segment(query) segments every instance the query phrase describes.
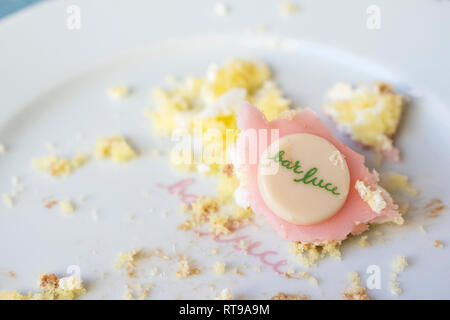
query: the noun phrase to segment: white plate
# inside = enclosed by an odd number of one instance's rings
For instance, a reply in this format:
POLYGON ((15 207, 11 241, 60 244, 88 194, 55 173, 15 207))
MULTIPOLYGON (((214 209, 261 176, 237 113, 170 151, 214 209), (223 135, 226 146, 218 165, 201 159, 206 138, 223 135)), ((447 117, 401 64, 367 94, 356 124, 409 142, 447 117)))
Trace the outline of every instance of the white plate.
MULTIPOLYGON (((385 20, 381 30, 367 30, 364 23, 366 6, 351 0, 346 8, 338 8, 331 0, 326 11, 310 1, 304 1, 302 14, 287 20, 278 18, 276 2, 230 2, 231 16, 223 18, 214 16, 210 2, 200 0, 195 8, 182 1, 150 3, 123 1, 77 1, 82 13, 82 29, 69 31, 66 27, 68 1, 49 2, 18 14, 0 23, 0 61, 2 97, 0 112, 0 143, 7 144, 8 152, 0 157, 0 192, 10 192, 10 177, 18 175, 26 187, 13 209, 0 208, 0 289, 32 290, 39 272, 54 272, 64 276, 67 266, 78 265, 90 291, 84 298, 121 298, 127 283, 156 284, 149 298, 213 298, 225 287, 239 298, 266 298, 279 292, 294 293, 301 291, 315 298, 337 299, 347 284, 348 271, 358 270, 365 282, 367 266, 379 265, 382 278, 382 289, 369 291, 374 298, 393 298, 388 289, 392 260, 398 255, 406 255, 411 266, 399 276, 404 293, 400 298, 450 298, 448 248, 437 249, 432 245, 437 238, 450 246, 448 231, 450 221, 447 212, 435 220, 424 219, 423 205, 434 196, 450 203, 448 184, 450 152, 449 143, 449 109, 441 102, 450 96, 443 89, 442 80, 449 68, 444 59, 449 49, 437 41, 433 32, 441 30, 411 24, 411 31, 399 28, 400 24, 414 21, 418 12, 447 28, 450 23, 444 20, 445 4, 415 2, 407 15, 400 16, 396 22, 391 16, 400 9, 386 2, 381 7, 385 20), (277 237, 261 218, 256 220, 259 228, 249 227, 239 232, 249 240, 262 242, 252 255, 246 255, 234 249, 232 244, 217 242, 175 229, 184 218, 179 212, 179 198, 156 186, 184 179, 186 175, 171 171, 164 156, 153 158, 150 151, 155 148, 167 149, 166 145, 151 136, 148 123, 141 111, 148 104, 150 87, 162 84, 166 75, 203 74, 211 62, 221 62, 230 57, 257 57, 269 63, 280 85, 297 106, 309 106, 320 112, 324 92, 336 81, 346 80, 355 83, 382 79, 391 82, 412 96, 412 102, 407 108, 397 141, 404 159, 400 164, 384 164, 381 170, 393 170, 408 174, 421 193, 404 227, 383 227, 385 243, 378 243, 372 233, 373 246, 361 249, 354 240, 343 245, 343 261, 326 259, 316 268, 308 271, 319 279, 320 285, 316 288, 307 281, 285 279, 263 263, 256 253, 274 251, 266 259, 271 262, 283 260, 298 270, 304 269, 288 253, 288 244, 277 237), (91 151, 97 137, 115 134, 125 134, 141 152, 139 159, 124 165, 92 161, 68 178, 55 180, 32 169, 31 158, 47 154, 44 144, 52 141, 61 155, 70 155, 78 149, 91 151), (169 254, 184 253, 193 258, 202 270, 200 275, 184 280, 175 280, 176 263, 152 260, 138 267, 139 278, 133 280, 112 267, 117 254, 134 248, 163 249, 169 254), (50 196, 58 200, 72 197, 79 207, 72 216, 63 216, 57 209, 47 210, 42 199, 50 196), (130 98, 119 102, 113 101, 106 94, 107 87, 118 83, 130 84, 135 91, 130 98), (226 261, 230 266, 242 268, 246 275, 214 276, 212 266, 216 260, 226 261), (246 36, 240 31, 259 23, 268 23, 269 29, 288 36, 246 36), (417 37, 425 42, 422 55, 412 51, 418 45, 395 40, 421 29, 417 37), (164 276, 151 277, 151 270, 155 265, 165 272, 164 276), (90 213, 93 208, 99 209, 99 221, 95 222, 90 213), (416 229, 422 223, 430 231, 425 235, 416 229), (221 248, 217 256, 208 253, 217 246, 221 248), (6 274, 9 269, 19 275, 13 279, 6 274), (254 266, 261 266, 262 273, 253 272, 254 266), (259 18, 253 17, 257 5, 259 18), (409 70, 413 63, 417 70, 409 70), (440 64, 442 73, 436 73, 440 64)), ((214 184, 213 180, 192 175, 195 181, 189 188, 196 194, 209 194, 214 184)), ((350 145, 368 156, 369 167, 373 165, 372 154, 350 145)))

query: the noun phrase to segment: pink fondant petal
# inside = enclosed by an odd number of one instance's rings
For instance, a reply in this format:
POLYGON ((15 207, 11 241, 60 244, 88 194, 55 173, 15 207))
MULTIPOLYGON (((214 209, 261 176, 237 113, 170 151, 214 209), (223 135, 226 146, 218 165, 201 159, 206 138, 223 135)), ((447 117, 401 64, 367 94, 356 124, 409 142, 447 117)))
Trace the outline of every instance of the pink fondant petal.
POLYGON ((291 119, 278 119, 268 122, 260 111, 249 103, 242 107, 237 117, 238 127, 244 132, 239 137, 237 143, 238 150, 244 170, 247 174, 247 183, 251 206, 256 214, 263 215, 270 224, 283 238, 294 241, 310 242, 337 241, 343 240, 351 233, 359 233, 367 229, 366 224, 377 221, 391 221, 400 217, 396 206, 389 197, 387 206, 379 215, 375 212, 362 200, 354 186, 357 180, 361 180, 370 186, 376 186, 378 179, 377 174, 371 174, 364 164, 364 156, 360 155, 338 140, 316 115, 313 111, 307 109, 300 111, 291 119), (345 157, 350 172, 351 182, 351 187, 345 203, 338 213, 329 219, 314 225, 296 225, 288 222, 275 215, 265 204, 260 194, 257 181, 257 174, 259 158, 262 153, 271 143, 270 138, 264 143, 251 146, 257 149, 257 163, 248 161, 249 157, 250 143, 245 136, 245 131, 250 129, 279 129, 279 138, 288 135, 298 133, 311 133, 326 139, 334 145, 345 157))

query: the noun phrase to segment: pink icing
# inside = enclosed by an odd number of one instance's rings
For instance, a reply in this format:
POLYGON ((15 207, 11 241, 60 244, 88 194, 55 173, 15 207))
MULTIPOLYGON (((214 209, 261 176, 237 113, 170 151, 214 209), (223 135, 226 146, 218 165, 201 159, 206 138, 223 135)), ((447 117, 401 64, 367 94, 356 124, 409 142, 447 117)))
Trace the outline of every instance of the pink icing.
POLYGON ((195 182, 195 179, 191 178, 187 178, 189 179, 184 179, 170 185, 167 185, 157 184, 158 187, 165 189, 171 194, 177 194, 180 198, 181 201, 187 205, 189 205, 196 200, 197 196, 194 194, 188 193, 187 189, 188 187, 189 186, 195 182))
POLYGON ((379 214, 373 211, 367 203, 363 201, 354 187, 357 180, 363 181, 368 185, 374 188, 377 184, 378 178, 376 174, 371 174, 364 164, 364 156, 360 155, 338 140, 316 115, 313 111, 307 109, 300 111, 290 119, 278 119, 268 122, 260 111, 247 102, 242 108, 238 116, 238 127, 243 131, 250 129, 266 129, 270 132, 270 129, 279 129, 279 137, 297 133, 307 133, 314 134, 328 140, 345 156, 350 173, 350 183, 351 187, 345 203, 338 213, 325 221, 312 225, 296 225, 288 222, 275 215, 265 204, 260 194, 257 181, 257 172, 260 154, 271 144, 271 139, 269 134, 266 143, 257 146, 257 163, 249 163, 249 143, 244 134, 240 135, 237 142, 237 148, 247 180, 247 186, 250 199, 250 205, 255 213, 264 216, 269 223, 277 232, 283 238, 294 241, 310 242, 337 241, 344 240, 349 233, 359 234, 368 228, 366 224, 379 220, 390 221, 400 217, 396 206, 387 194, 386 200, 388 204, 384 210, 379 214))
MULTIPOLYGON (((287 265, 287 260, 276 260, 272 262, 267 259, 268 256, 279 256, 278 252, 271 250, 263 250, 260 252, 255 252, 256 248, 263 244, 259 241, 252 241, 248 235, 242 235, 240 236, 223 238, 222 236, 218 236, 214 237, 214 241, 221 243, 232 243, 234 249, 242 252, 243 250, 239 247, 240 241, 245 240, 250 241, 245 253, 259 259, 262 264, 271 267, 277 274, 283 274, 285 273, 279 269, 287 265)), ((188 187, 192 185, 196 180, 191 178, 189 179, 184 179, 169 185, 157 184, 157 187, 167 190, 171 194, 177 194, 182 202, 189 205, 198 197, 188 191, 188 187)), ((195 232, 200 236, 213 236, 210 232, 195 232)), ((241 229, 248 227, 248 225, 240 228, 241 229)))

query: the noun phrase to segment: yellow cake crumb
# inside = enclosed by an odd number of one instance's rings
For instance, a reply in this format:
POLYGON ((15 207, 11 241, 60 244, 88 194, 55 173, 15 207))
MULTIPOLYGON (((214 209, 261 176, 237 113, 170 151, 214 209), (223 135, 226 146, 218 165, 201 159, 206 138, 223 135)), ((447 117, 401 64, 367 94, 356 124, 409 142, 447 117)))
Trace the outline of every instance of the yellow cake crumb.
POLYGON ((178 279, 182 279, 199 274, 200 273, 200 269, 196 268, 194 268, 191 266, 188 258, 184 256, 180 256, 178 262, 180 267, 176 272, 176 276, 178 279))
POLYGON ((6 148, 4 144, 0 144, 0 155, 5 153, 6 152, 6 148))
POLYGON ((212 214, 209 219, 210 231, 215 235, 228 234, 231 232, 230 227, 230 217, 225 214, 212 214))
POLYGON ((232 216, 234 219, 241 220, 246 220, 251 219, 254 217, 254 213, 250 207, 249 207, 245 209, 239 206, 234 206, 232 210, 232 216))
POLYGON ((117 269, 121 269, 125 268, 128 276, 133 279, 136 275, 136 262, 140 257, 142 250, 140 249, 133 249, 133 250, 127 253, 125 253, 119 252, 115 261, 114 266, 117 269))
MULTIPOLYGON (((264 114, 267 120, 270 121, 282 116, 286 116, 290 110, 291 101, 283 97, 283 93, 277 86, 275 82, 269 80, 264 83, 262 87, 258 90, 250 100, 251 103, 258 107, 264 114)), ((293 112, 298 112, 298 109, 293 112)))
POLYGON ((229 289, 223 289, 220 294, 215 300, 234 300, 234 298, 229 289))
POLYGON ((101 159, 110 158, 115 161, 123 163, 131 160, 136 158, 137 154, 135 150, 131 147, 124 137, 118 135, 108 138, 98 138, 96 144, 95 154, 96 158, 101 159))
POLYGON ((156 107, 154 111, 145 112, 152 121, 154 132, 158 135, 170 135, 177 131, 183 130, 185 135, 202 143, 204 150, 215 150, 209 155, 204 155, 199 159, 193 157, 192 150, 179 151, 171 157, 171 161, 178 169, 206 171, 209 175, 220 172, 219 166, 229 163, 227 150, 234 145, 238 132, 236 118, 238 110, 244 101, 252 102, 265 113, 269 120, 275 118, 282 112, 289 108, 290 102, 283 97, 282 93, 271 79, 272 75, 267 65, 258 61, 239 59, 232 59, 220 66, 214 65, 209 68, 205 77, 188 77, 168 89, 157 88, 153 90, 153 101, 156 107), (178 161, 180 154, 184 156, 185 161, 178 161), (213 130, 218 134, 208 135, 213 130), (210 148, 217 145, 217 149, 210 148), (196 165, 200 163, 208 166, 196 165))
POLYGON ((127 300, 129 300, 133 299, 133 296, 131 292, 128 288, 127 286, 127 289, 123 295, 123 298, 127 300))
POLYGON ((220 203, 227 203, 231 200, 233 200, 234 192, 239 186, 240 182, 238 178, 233 174, 233 169, 231 164, 224 166, 221 173, 219 173, 218 178, 218 183, 217 192, 220 203))
POLYGON ((404 203, 399 204, 398 212, 403 216, 408 212, 409 208, 409 203, 406 202, 404 203))
POLYGON ((403 292, 398 281, 392 280, 389 282, 389 286, 390 292, 394 295, 399 296, 403 292))
POLYGON ((304 294, 288 294, 280 292, 276 295, 271 297, 270 300, 309 300, 310 298, 308 295, 304 294))
POLYGON ((12 208, 14 205, 14 201, 13 197, 12 197, 9 195, 5 193, 3 194, 2 195, 2 199, 4 204, 6 208, 12 208))
POLYGON ((444 244, 439 240, 435 240, 434 245, 436 248, 444 248, 444 244))
POLYGON ((408 265, 408 263, 405 256, 397 256, 394 260, 392 264, 392 267, 393 271, 391 274, 391 279, 389 283, 389 287, 392 294, 397 296, 401 294, 402 292, 402 288, 401 290, 400 284, 397 280, 399 274, 404 271, 404 270, 408 265))
POLYGON ((73 276, 60 279, 54 274, 39 274, 38 283, 39 292, 34 294, 30 293, 23 295, 17 291, 0 291, 0 300, 73 300, 86 293, 86 290, 83 286, 82 281, 79 277, 73 276))
POLYGON ((361 247, 366 248, 370 246, 370 243, 368 241, 368 236, 366 235, 362 235, 364 236, 361 236, 358 242, 358 243, 361 247))
POLYGON ((109 88, 108 91, 109 96, 113 98, 118 100, 123 99, 129 96, 131 92, 130 88, 128 86, 124 85, 116 85, 109 88))
POLYGON ((306 267, 311 267, 316 265, 318 261, 327 256, 333 257, 339 259, 341 258, 340 246, 341 242, 331 241, 321 243, 309 243, 295 242, 291 242, 289 249, 290 253, 296 256, 299 261, 306 267))
POLYGON ((428 202, 425 207, 426 212, 426 216, 430 218, 435 218, 439 217, 442 211, 446 209, 446 205, 441 200, 437 198, 434 198, 428 202))
POLYGON ((392 172, 384 174, 383 174, 381 178, 382 180, 383 186, 385 186, 389 191, 394 192, 398 190, 405 192, 411 196, 416 196, 418 195, 418 191, 414 188, 410 184, 408 176, 392 172))
POLYGON ((71 200, 63 200, 59 202, 60 211, 65 214, 70 214, 74 212, 75 210, 75 208, 71 200))
POLYGON ((33 159, 33 164, 39 171, 48 172, 55 177, 63 177, 67 176, 72 173, 79 168, 85 165, 88 159, 88 157, 84 154, 80 153, 72 158, 63 158, 53 154, 37 159, 33 159))
POLYGON ((313 276, 310 274, 309 273, 300 271, 301 272, 295 272, 293 268, 289 268, 285 274, 284 273, 284 277, 288 279, 307 280, 313 285, 317 287, 319 283, 318 279, 313 276))
POLYGON ((342 298, 345 300, 370 300, 370 298, 367 294, 367 290, 366 287, 362 286, 360 283, 360 278, 357 272, 353 271, 349 273, 350 282, 350 286, 342 293, 342 298))
POLYGON ((136 284, 127 284, 126 286, 126 290, 123 295, 123 298, 129 300, 136 299, 141 300, 145 300, 148 296, 150 292, 150 290, 155 286, 151 284, 146 285, 136 284))
POLYGON ((135 260, 140 252, 140 249, 135 249, 127 253, 118 252, 120 253, 118 253, 116 261, 114 265, 116 269, 120 269, 124 267, 125 266, 134 265, 135 260))
POLYGON ((389 287, 391 294, 398 296, 401 295, 403 291, 400 286, 400 284, 397 280, 398 276, 398 274, 394 272, 392 273, 391 274, 391 278, 389 282, 389 287))
POLYGON ((218 275, 223 275, 225 273, 226 269, 226 265, 225 263, 221 261, 216 261, 214 265, 214 273, 218 275))
POLYGON ((292 2, 289 2, 285 1, 280 4, 279 12, 280 10, 280 15, 284 17, 292 16, 298 14, 300 10, 298 5, 292 2))
POLYGON ((353 139, 365 145, 380 151, 388 151, 393 149, 391 138, 395 133, 399 124, 404 103, 404 99, 402 95, 395 93, 391 86, 386 83, 376 83, 372 85, 367 85, 361 84, 354 89, 349 83, 338 83, 327 94, 328 101, 325 110, 335 121, 341 130, 350 134, 353 139))
POLYGON ((398 274, 399 273, 404 271, 404 270, 408 265, 408 263, 405 256, 397 256, 394 260, 392 265, 394 272, 398 274))
POLYGON ((190 215, 190 219, 183 222, 179 227, 180 229, 185 230, 190 230, 200 226, 204 223, 208 221, 211 215, 216 213, 219 209, 219 203, 217 199, 209 196, 200 196, 192 203, 191 208, 185 208, 190 215))

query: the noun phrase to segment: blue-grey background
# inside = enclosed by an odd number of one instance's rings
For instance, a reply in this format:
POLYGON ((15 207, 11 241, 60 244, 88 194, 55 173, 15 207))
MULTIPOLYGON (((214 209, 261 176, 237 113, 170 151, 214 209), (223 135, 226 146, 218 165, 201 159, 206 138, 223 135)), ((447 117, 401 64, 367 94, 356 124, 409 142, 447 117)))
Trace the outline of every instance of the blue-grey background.
POLYGON ((40 2, 45 0, 0 0, 0 19, 21 9, 26 7, 27 6, 40 2))

